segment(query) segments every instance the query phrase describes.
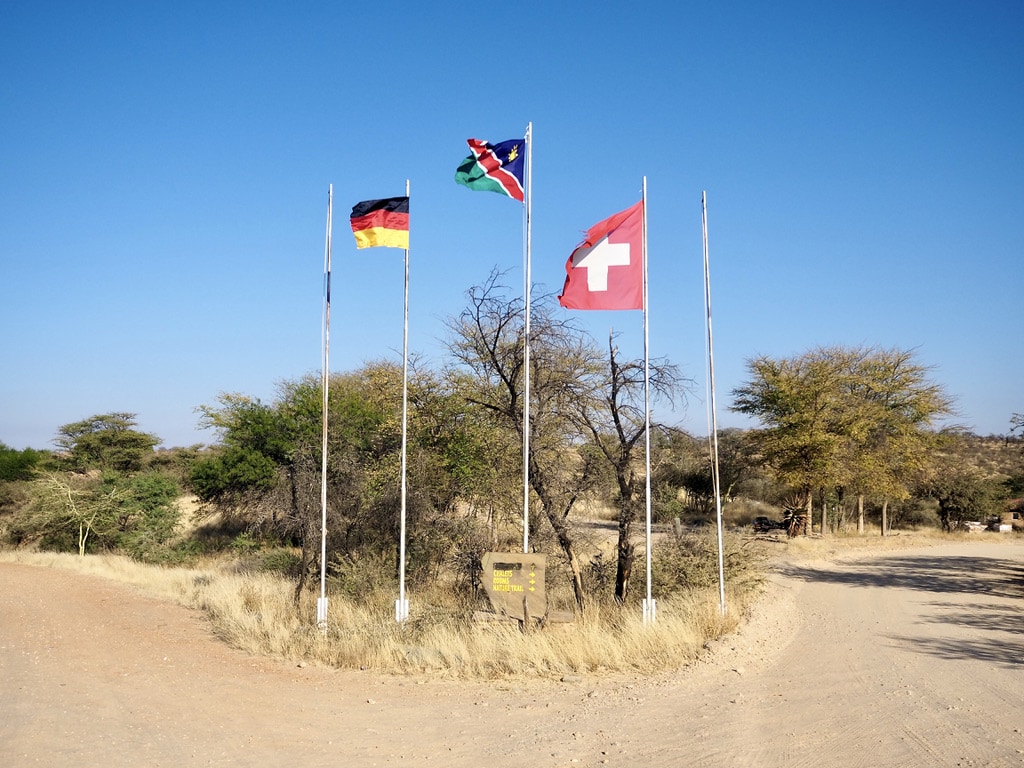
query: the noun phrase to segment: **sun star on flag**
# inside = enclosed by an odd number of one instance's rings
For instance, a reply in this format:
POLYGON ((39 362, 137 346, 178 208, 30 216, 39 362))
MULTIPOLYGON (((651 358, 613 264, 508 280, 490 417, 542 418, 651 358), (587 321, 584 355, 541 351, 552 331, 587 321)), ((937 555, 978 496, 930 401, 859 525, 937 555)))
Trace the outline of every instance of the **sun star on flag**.
POLYGON ((478 139, 466 139, 472 154, 463 160, 456 170, 455 181, 473 190, 498 192, 521 202, 525 202, 524 178, 524 158, 520 148, 524 145, 524 139, 511 139, 494 144, 478 139))

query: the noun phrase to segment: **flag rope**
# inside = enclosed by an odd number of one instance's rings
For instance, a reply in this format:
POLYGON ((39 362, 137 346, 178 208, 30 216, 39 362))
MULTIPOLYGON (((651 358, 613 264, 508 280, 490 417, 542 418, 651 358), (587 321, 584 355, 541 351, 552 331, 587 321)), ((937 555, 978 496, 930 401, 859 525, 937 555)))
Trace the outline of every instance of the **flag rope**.
POLYGON ((328 208, 325 245, 324 284, 324 307, 322 333, 323 338, 322 395, 321 517, 320 588, 320 596, 317 603, 317 624, 321 631, 326 631, 327 625, 326 569, 327 503, 328 426, 329 343, 330 320, 331 257, 333 185, 331 183, 328 194, 328 208))

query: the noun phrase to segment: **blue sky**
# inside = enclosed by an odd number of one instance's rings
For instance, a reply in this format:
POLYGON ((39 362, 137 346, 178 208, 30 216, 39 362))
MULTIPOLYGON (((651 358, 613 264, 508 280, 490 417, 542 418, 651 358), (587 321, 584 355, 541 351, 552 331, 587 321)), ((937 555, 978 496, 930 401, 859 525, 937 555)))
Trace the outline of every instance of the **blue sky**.
MULTIPOLYGON (((335 185, 331 362, 338 372, 384 356, 400 360, 402 339, 402 251, 356 250, 346 223, 349 207, 362 199, 400 195, 411 184, 410 349, 438 367, 444 363, 444 320, 463 308, 465 291, 499 265, 517 290, 522 286, 522 210, 509 198, 469 191, 452 180, 470 137, 501 142, 534 125, 533 274, 537 292, 560 290, 565 260, 587 227, 639 200, 643 176, 648 184, 651 355, 670 358, 699 383, 685 405, 659 417, 704 435, 705 345, 700 198, 707 191, 719 425, 749 426, 727 409, 753 355, 791 356, 823 344, 910 348, 959 404, 958 422, 981 434, 1006 434, 1012 413, 1024 411, 1021 303, 1024 272, 1024 5, 1019 2, 778 3, 531 3, 495 7, 394 1, 376 6, 311 3, 8 3, 0 31, 0 439, 12 448, 49 448, 60 425, 110 411, 130 411, 168 446, 213 442, 215 435, 199 430, 194 409, 232 391, 272 401, 279 383, 319 370, 326 190, 335 185)), ((624 355, 642 357, 641 313, 575 313, 601 342, 614 327, 624 355)))

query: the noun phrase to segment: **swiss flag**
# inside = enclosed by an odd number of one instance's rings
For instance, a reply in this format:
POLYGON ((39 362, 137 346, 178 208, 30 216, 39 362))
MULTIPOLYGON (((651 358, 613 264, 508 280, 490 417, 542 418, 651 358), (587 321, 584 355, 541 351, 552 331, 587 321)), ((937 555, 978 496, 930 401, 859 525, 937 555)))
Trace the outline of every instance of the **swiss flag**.
POLYGON ((643 309, 643 200, 631 207, 600 222, 589 229, 583 242, 574 250, 566 263, 567 276, 559 302, 564 308, 586 310, 624 310, 643 309))

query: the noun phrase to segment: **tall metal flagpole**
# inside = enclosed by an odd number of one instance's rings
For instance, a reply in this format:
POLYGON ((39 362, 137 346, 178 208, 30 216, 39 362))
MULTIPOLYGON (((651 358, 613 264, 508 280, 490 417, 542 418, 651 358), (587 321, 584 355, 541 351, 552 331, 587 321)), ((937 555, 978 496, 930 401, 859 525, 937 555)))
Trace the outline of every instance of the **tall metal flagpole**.
MULTIPOLYGON (((406 565, 406 527, 407 495, 407 434, 408 412, 408 363, 409 289, 409 249, 406 247, 404 259, 404 305, 402 423, 401 454, 401 497, 399 558, 400 564, 400 575, 399 596, 395 606, 395 614, 396 622, 403 622, 409 618, 409 602, 406 596, 405 587, 406 565)), ((410 181, 406 180, 406 198, 410 193, 410 181)))
POLYGON ((643 602, 643 623, 654 623, 656 619, 656 603, 652 596, 652 532, 650 438, 649 357, 648 300, 647 206, 646 202, 647 180, 644 175, 642 186, 643 214, 642 218, 643 306, 644 362, 645 445, 646 547, 646 598, 643 602))
POLYGON ((722 510, 720 490, 717 415, 715 396, 711 303, 709 269, 707 218, 706 207, 706 192, 702 192, 703 257, 708 359, 709 371, 708 378, 710 394, 712 457, 712 470, 716 502, 717 524, 718 563, 719 573, 720 611, 722 615, 726 615, 722 510))
POLYGON ((330 290, 333 183, 329 186, 325 249, 325 263, 324 267, 325 281, 323 327, 322 415, 321 507, 322 519, 320 565, 320 596, 317 602, 317 623, 322 632, 327 630, 326 567, 327 507, 328 422, 329 341, 330 317, 330 290))
POLYGON ((531 246, 532 226, 531 217, 532 195, 532 121, 526 128, 526 180, 525 205, 524 295, 525 307, 524 340, 524 391, 523 414, 523 553, 529 553, 529 471, 530 449, 530 373, 531 369, 530 358, 530 333, 532 276, 531 271, 531 246))

